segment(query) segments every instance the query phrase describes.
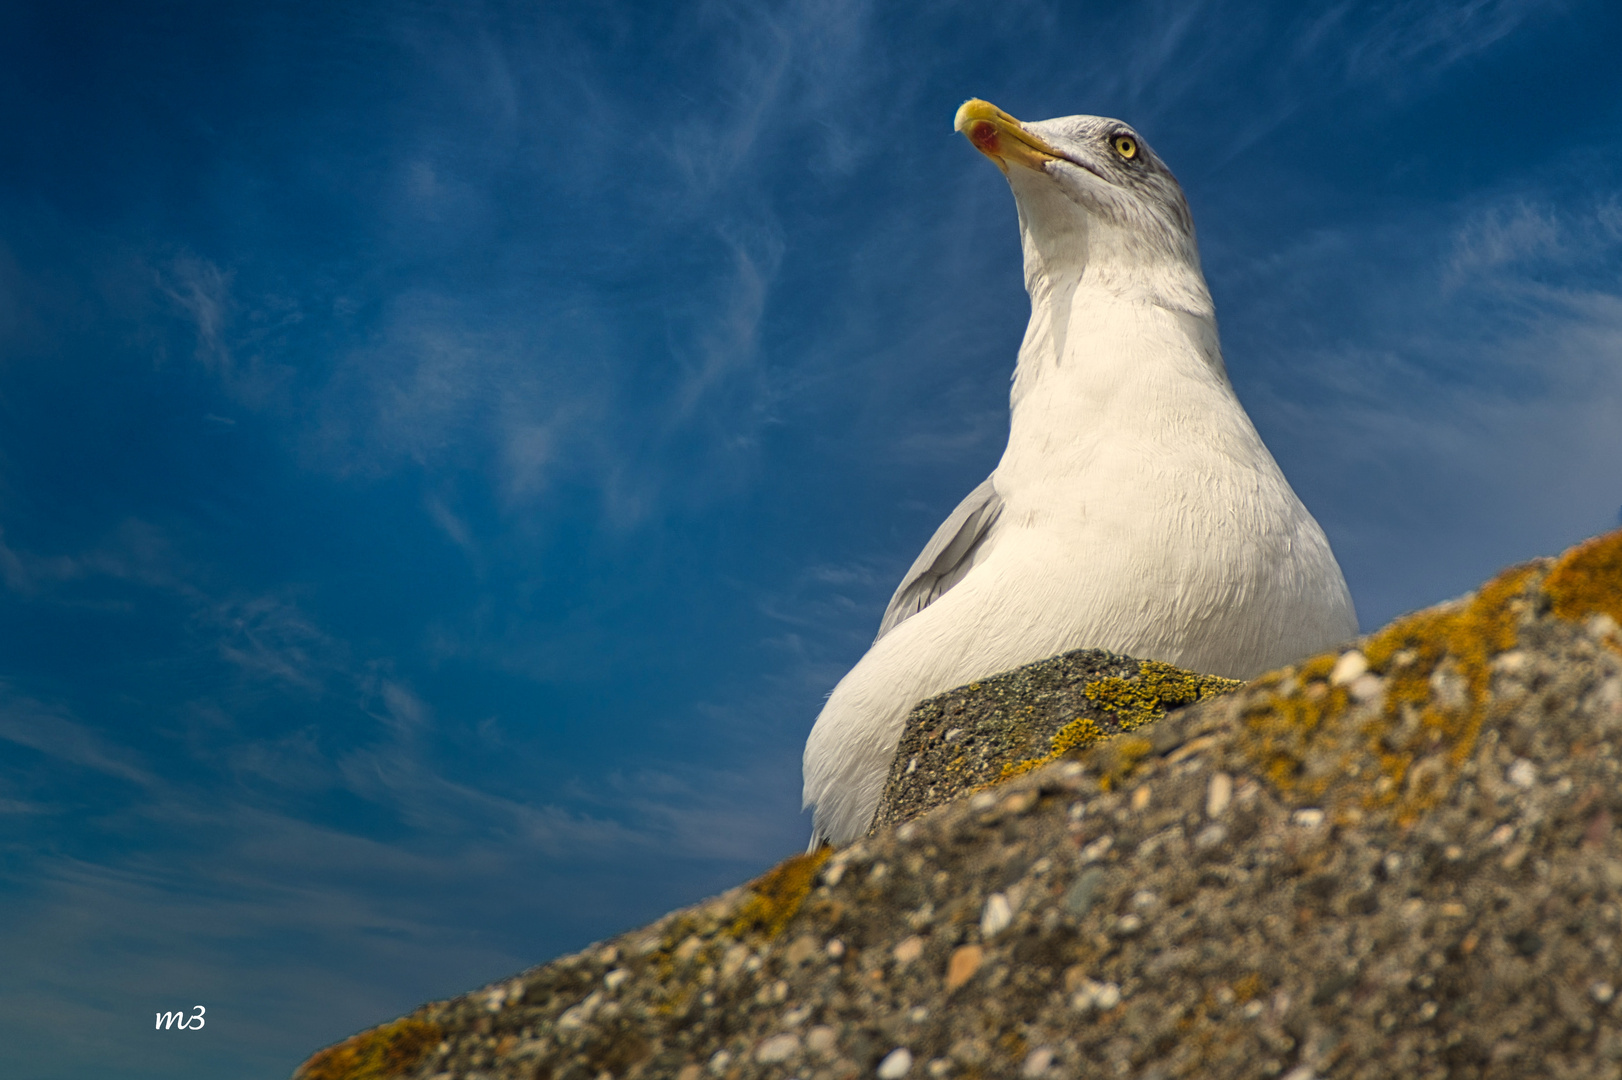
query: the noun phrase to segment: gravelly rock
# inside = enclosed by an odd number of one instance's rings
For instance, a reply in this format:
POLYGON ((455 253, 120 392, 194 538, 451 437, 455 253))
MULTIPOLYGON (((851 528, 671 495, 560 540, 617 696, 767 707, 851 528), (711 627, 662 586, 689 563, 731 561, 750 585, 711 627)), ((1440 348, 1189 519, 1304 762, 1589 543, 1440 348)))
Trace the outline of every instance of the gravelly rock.
POLYGON ((977 788, 994 783, 1113 735, 1125 733, 1159 719, 1172 709, 1239 688, 1240 682, 1095 649, 1069 652, 940 694, 919 704, 908 717, 869 836, 977 788))
POLYGON ((396 1076, 424 1080, 594 1080, 599 1077, 1228 1077, 1622 1077, 1622 648, 1622 532, 1551 560, 1507 571, 1468 598, 1401 619, 1345 653, 1314 658, 943 807, 839 851, 793 857, 756 882, 602 944, 377 1028, 319 1054, 300 1070, 302 1080, 396 1076))

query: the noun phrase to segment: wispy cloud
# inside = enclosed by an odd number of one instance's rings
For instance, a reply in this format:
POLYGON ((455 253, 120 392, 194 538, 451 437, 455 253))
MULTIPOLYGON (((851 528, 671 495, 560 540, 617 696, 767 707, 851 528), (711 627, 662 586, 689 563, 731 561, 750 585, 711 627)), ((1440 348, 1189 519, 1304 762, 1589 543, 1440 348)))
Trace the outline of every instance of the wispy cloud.
POLYGON ((63 763, 131 783, 143 788, 153 788, 157 782, 138 752, 115 743, 71 716, 63 708, 17 694, 0 682, 0 739, 31 749, 63 763))
POLYGON ((1368 263, 1376 246, 1399 241, 1436 252, 1404 274, 1339 297, 1333 317, 1382 327, 1354 342, 1316 345, 1297 356, 1273 360, 1272 387, 1296 384, 1282 396, 1263 386, 1248 389, 1255 411, 1285 437, 1285 462, 1314 490, 1360 595, 1365 622, 1383 620, 1421 597, 1430 601, 1467 587, 1503 563, 1551 551, 1611 524, 1622 501, 1622 425, 1622 292, 1591 271, 1622 256, 1622 236, 1610 231, 1607 196, 1555 206, 1518 192, 1459 208, 1427 237, 1410 225, 1353 241, 1355 252, 1321 252, 1278 267, 1334 297, 1334 269, 1322 256, 1368 263), (1384 561, 1397 549, 1408 552, 1400 566, 1384 561))

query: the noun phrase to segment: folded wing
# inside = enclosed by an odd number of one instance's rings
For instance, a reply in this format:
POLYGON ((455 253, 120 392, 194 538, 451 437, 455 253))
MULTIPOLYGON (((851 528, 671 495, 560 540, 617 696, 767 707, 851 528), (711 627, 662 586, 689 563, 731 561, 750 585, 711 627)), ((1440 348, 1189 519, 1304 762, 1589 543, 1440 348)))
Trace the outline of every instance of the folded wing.
POLYGON ((943 595, 962 579, 984 554, 995 523, 1000 518, 1004 505, 993 484, 993 477, 988 477, 963 500, 937 530, 909 570, 893 596, 885 612, 875 641, 943 595))

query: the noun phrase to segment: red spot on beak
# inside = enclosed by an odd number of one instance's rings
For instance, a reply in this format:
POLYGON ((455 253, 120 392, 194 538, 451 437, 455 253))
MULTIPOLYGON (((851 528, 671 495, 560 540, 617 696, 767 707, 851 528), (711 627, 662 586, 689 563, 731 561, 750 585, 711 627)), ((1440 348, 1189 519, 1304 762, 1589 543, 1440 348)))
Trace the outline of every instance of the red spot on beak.
POLYGON ((973 145, 982 152, 989 155, 999 154, 999 131, 994 124, 986 120, 977 120, 968 125, 967 135, 973 145))

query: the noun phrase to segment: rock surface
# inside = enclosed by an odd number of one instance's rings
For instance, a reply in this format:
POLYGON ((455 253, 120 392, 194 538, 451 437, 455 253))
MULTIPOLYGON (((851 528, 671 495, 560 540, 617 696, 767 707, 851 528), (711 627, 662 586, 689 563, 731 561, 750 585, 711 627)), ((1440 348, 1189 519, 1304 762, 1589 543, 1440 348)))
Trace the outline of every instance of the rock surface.
POLYGON ((935 696, 919 704, 908 717, 869 836, 959 796, 1022 773, 1111 736, 1129 732, 1164 716, 1169 710, 1240 688, 1240 681, 1202 674, 1154 661, 1143 661, 1097 649, 1082 649, 1056 656, 935 696))
POLYGON ((1509 570, 1464 599, 1403 618, 1342 653, 1317 657, 952 802, 841 850, 793 857, 757 881, 613 940, 385 1025, 319 1053, 299 1070, 300 1080, 659 1077, 1286 1077, 1622 1077, 1622 629, 1622 533, 1613 533, 1551 560, 1509 570))

